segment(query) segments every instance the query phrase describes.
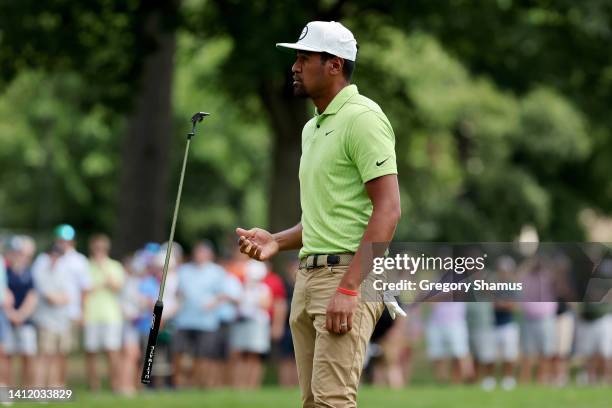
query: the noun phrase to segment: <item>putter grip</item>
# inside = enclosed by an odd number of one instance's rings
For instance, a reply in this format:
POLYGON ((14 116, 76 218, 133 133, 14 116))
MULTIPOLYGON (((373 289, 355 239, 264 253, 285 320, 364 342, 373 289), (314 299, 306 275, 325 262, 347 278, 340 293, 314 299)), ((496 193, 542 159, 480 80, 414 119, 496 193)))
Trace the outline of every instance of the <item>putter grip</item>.
POLYGON ((153 361, 154 361, 155 350, 160 326, 163 309, 163 302, 159 300, 154 305, 153 316, 147 346, 145 351, 143 368, 141 376, 141 382, 148 385, 151 381, 153 361))

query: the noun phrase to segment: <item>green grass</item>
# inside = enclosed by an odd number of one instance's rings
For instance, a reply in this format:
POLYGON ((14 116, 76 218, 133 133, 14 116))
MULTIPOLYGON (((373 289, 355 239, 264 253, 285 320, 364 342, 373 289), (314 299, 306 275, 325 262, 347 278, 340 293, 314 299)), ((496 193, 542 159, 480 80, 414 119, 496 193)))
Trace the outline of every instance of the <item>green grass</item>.
MULTIPOLYGON (((423 408, 472 408, 476 407, 497 408, 528 408, 532 407, 545 408, 606 408, 611 407, 612 389, 603 387, 597 388, 579 388, 571 387, 560 389, 533 387, 522 387, 510 392, 501 391, 485 392, 474 386, 455 387, 447 386, 416 386, 397 391, 381 388, 362 387, 359 394, 359 408, 373 407, 398 408, 416 407, 423 408)), ((74 401, 58 404, 52 403, 44 406, 49 407, 65 407, 75 404, 80 407, 141 408, 174 407, 179 408, 183 407, 264 408, 300 407, 300 397, 297 389, 284 389, 268 387, 258 391, 243 391, 225 390, 213 391, 145 392, 133 398, 118 397, 108 393, 92 394, 84 390, 76 390, 74 401)), ((35 404, 17 403, 19 407, 40 406, 35 404)))

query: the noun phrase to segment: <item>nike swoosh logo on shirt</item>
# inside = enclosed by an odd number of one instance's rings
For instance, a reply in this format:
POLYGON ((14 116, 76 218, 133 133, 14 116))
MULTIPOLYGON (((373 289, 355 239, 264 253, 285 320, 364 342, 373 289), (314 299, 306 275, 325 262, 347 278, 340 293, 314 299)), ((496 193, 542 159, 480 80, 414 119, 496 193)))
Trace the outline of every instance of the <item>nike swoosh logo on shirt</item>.
POLYGON ((380 166, 386 162, 389 158, 388 156, 385 160, 379 162, 379 161, 376 162, 376 166, 380 166))
POLYGON ((326 136, 334 131, 335 130, 333 130, 326 132, 325 135, 326 136))

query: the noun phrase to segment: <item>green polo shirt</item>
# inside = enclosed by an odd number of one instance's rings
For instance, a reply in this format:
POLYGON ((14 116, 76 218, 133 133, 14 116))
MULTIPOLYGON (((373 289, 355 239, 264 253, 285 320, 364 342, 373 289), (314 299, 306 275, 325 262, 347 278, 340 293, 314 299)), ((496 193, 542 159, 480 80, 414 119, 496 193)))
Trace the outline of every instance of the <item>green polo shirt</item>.
POLYGON ((359 94, 356 85, 350 85, 341 90, 321 115, 315 111, 315 116, 305 124, 302 134, 302 153, 299 172, 303 232, 302 236, 303 246, 299 254, 300 258, 312 254, 322 254, 356 252, 372 212, 372 204, 365 189, 365 183, 380 176, 397 173, 394 132, 386 116, 375 102, 359 94))

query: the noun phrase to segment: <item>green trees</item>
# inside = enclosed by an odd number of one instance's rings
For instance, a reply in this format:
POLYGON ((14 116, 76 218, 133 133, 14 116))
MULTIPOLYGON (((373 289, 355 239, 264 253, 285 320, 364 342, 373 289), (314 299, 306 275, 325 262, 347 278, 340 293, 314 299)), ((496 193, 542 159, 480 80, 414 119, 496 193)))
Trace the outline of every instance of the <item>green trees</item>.
MULTIPOLYGON (((119 187, 105 196, 102 203, 96 201, 93 206, 106 205, 106 211, 116 215, 102 223, 107 231, 114 230, 115 251, 120 254, 135 249, 148 240, 162 240, 165 235, 164 221, 167 211, 167 185, 170 141, 169 136, 172 124, 171 93, 173 70, 174 37, 178 16, 178 3, 174 1, 134 1, 96 0, 89 2, 70 2, 59 0, 40 2, 26 0, 22 2, 3 2, 0 6, 0 31, 2 39, 0 46, 3 80, 9 81, 27 69, 36 68, 55 75, 76 75, 81 79, 80 111, 86 113, 100 105, 116 118, 123 115, 127 118, 126 127, 112 129, 116 133, 125 133, 111 149, 120 151, 122 155, 113 157, 115 170, 114 183, 119 187)), ((67 219, 88 229, 99 227, 100 223, 80 201, 75 209, 67 202, 56 203, 49 200, 59 207, 55 214, 43 217, 37 227, 49 227, 51 223, 67 219)), ((69 173, 54 173, 45 177, 59 184, 64 183, 66 177, 77 178, 76 169, 69 173)), ((43 195, 45 206, 53 189, 49 180, 43 195)), ((70 139, 77 139, 83 136, 81 132, 73 131, 70 139)), ((19 226, 9 215, 8 226, 19 226)), ((84 158, 74 154, 71 158, 77 163, 84 158)), ((41 129, 33 129, 36 136, 40 136, 41 129)), ((36 195, 41 190, 33 185, 36 195)), ((74 117, 65 120, 79 120, 74 117)))
POLYGON ((548 88, 536 88, 521 96, 501 89, 485 77, 472 75, 430 35, 421 33, 406 35, 396 29, 384 28, 377 34, 376 46, 362 45, 362 70, 357 78, 365 93, 380 101, 395 127, 402 184, 405 193, 402 197, 405 216, 397 236, 415 240, 512 240, 524 224, 533 224, 550 239, 578 239, 576 216, 568 218, 561 196, 584 199, 576 189, 560 177, 559 169, 566 165, 582 165, 591 153, 591 142, 584 117, 568 99, 548 88), (550 234, 556 227, 557 217, 564 218, 561 222, 565 238, 550 234))
POLYGON ((314 19, 341 20, 354 31, 361 47, 354 79, 361 92, 378 101, 389 116, 396 132, 404 215, 396 237, 403 240, 512 240, 526 223, 535 225, 545 240, 574 240, 584 238, 578 215, 585 207, 609 214, 612 208, 610 119, 606 107, 612 93, 609 53, 605 52, 612 30, 610 7, 604 1, 515 3, 468 0, 447 3, 420 1, 404 2, 246 2, 186 0, 182 3, 99 0, 83 3, 57 0, 41 3, 27 0, 0 4, 0 146, 0 227, 46 229, 65 219, 86 231, 113 231, 121 254, 148 240, 164 240, 178 168, 190 114, 200 109, 213 112, 193 145, 177 238, 187 243, 206 234, 222 240, 236 224, 267 226, 276 231, 299 220, 297 171, 301 128, 313 110, 308 102, 293 98, 287 79, 294 56, 275 50, 274 42, 295 39, 306 22, 314 19))
POLYGON ((116 187, 120 121, 105 105, 97 104, 85 108, 87 95, 83 91, 86 85, 82 77, 75 73, 50 74, 39 71, 22 71, 5 89, 0 100, 0 208, 0 224, 4 228, 35 230, 48 229, 63 219, 81 227, 94 230, 105 229, 115 221, 113 206, 117 191, 116 187))

